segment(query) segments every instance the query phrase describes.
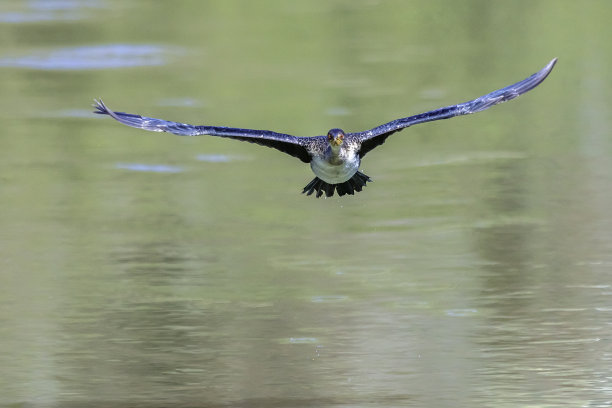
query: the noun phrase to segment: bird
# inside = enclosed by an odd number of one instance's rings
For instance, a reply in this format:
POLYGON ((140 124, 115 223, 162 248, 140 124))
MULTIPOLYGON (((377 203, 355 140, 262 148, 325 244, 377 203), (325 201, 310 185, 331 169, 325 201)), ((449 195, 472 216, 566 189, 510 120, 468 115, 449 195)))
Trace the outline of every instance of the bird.
POLYGON ((485 110, 493 106, 513 99, 535 88, 546 79, 557 62, 555 57, 542 69, 523 80, 484 95, 470 101, 440 108, 423 113, 391 121, 363 132, 347 133, 338 127, 328 131, 326 136, 300 137, 271 131, 204 125, 194 125, 147 117, 135 114, 113 111, 106 106, 102 99, 94 99, 94 113, 108 116, 125 125, 150 131, 171 133, 176 135, 187 136, 209 135, 244 141, 272 148, 297 158, 303 162, 309 164, 316 177, 304 187, 302 193, 309 196, 316 192, 316 197, 332 197, 336 191, 339 196, 350 195, 362 191, 371 178, 359 170, 363 157, 370 151, 384 143, 390 135, 417 124, 471 114, 485 110))

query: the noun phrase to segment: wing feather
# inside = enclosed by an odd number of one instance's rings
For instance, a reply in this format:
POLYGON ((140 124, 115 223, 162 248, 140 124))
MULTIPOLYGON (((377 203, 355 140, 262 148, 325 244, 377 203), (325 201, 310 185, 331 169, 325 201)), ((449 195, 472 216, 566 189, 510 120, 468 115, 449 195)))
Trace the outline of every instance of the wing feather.
POLYGON ((201 126, 169 121, 128 113, 111 111, 101 100, 94 100, 94 113, 107 115, 121 123, 136 128, 158 132, 166 132, 182 136, 211 135, 249 142, 276 149, 295 157, 306 163, 311 162, 311 154, 308 149, 314 138, 299 137, 265 130, 259 130, 210 126, 201 126))
POLYGON ((350 136, 355 137, 361 142, 360 157, 362 157, 368 152, 385 141, 387 137, 396 132, 408 127, 421 123, 451 118, 457 116, 471 114, 485 110, 497 104, 505 102, 515 98, 522 94, 527 92, 534 88, 544 81, 552 70, 558 59, 554 58, 548 65, 538 72, 523 80, 467 102, 437 109, 424 113, 408 117, 395 120, 366 131, 357 133, 350 134, 350 136))

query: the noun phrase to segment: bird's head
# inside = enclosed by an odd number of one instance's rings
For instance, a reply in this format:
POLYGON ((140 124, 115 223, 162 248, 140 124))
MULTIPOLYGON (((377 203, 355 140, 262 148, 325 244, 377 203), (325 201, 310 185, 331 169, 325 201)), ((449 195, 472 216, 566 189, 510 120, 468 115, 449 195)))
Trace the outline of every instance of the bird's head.
POLYGON ((327 138, 328 142, 331 147, 337 147, 341 146, 344 140, 345 134, 343 130, 341 129, 335 128, 328 131, 327 138))

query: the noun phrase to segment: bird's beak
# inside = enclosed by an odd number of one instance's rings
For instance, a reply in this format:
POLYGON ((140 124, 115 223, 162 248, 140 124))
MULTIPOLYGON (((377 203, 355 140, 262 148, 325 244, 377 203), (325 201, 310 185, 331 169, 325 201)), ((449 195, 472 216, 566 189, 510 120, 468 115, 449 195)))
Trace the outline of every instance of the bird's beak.
POLYGON ((343 137, 342 136, 338 136, 333 139, 332 138, 331 144, 334 146, 338 146, 342 145, 343 141, 343 137))

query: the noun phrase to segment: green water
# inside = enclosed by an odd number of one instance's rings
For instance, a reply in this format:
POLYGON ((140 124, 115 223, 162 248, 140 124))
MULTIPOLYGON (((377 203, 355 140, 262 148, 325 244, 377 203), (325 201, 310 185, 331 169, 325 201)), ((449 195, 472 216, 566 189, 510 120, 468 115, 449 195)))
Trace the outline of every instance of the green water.
POLYGON ((246 407, 605 407, 612 402, 612 143, 610 132, 612 3, 601 1, 290 1, 2 1, 0 11, 0 407, 118 407, 125 406, 246 407), (467 100, 519 80, 542 68, 552 57, 560 57, 557 67, 543 85, 521 98, 476 115, 416 126, 397 134, 365 158, 361 169, 375 181, 353 197, 317 199, 299 194, 313 176, 308 165, 272 149, 212 137, 184 138, 135 130, 91 113, 91 99, 101 97, 112 109, 190 123, 268 129, 303 136, 325 134, 332 126, 358 132, 400 117, 467 100))

